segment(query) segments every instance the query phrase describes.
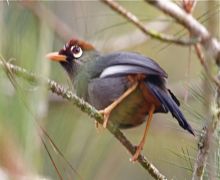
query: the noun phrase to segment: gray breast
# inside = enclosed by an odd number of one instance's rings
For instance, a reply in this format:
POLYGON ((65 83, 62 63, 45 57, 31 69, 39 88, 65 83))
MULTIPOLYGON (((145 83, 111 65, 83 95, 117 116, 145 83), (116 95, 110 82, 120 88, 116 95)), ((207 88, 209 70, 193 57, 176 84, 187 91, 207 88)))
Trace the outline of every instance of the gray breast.
POLYGON ((104 108, 111 104, 114 100, 121 96, 128 88, 129 86, 129 82, 127 78, 125 77, 109 77, 107 78, 97 78, 93 79, 89 82, 88 89, 88 101, 94 106, 99 110, 104 108))

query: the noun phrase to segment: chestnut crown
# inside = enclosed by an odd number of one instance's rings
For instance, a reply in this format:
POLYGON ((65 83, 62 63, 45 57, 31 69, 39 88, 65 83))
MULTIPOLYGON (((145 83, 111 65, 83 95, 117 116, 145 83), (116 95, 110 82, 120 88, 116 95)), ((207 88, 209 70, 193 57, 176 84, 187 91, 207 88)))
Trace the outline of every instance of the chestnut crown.
POLYGON ((59 52, 58 54, 61 55, 67 56, 66 57, 67 62, 69 60, 76 59, 80 58, 83 54, 84 50, 85 51, 95 50, 95 48, 90 44, 84 41, 76 39, 71 39, 71 40, 67 42, 64 46, 59 52))

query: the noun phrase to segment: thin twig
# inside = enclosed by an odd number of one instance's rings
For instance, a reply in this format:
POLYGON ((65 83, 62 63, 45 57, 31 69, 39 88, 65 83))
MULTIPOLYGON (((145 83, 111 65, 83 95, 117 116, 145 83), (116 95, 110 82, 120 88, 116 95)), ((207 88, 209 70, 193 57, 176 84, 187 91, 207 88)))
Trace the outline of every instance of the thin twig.
MULTIPOLYGON (((95 40, 96 47, 99 49, 100 49, 105 52, 112 51, 117 51, 129 48, 134 47, 138 45, 148 41, 150 38, 150 36, 145 36, 147 35, 143 33, 138 29, 137 28, 130 32, 125 32, 119 36, 113 36, 109 39, 108 40, 107 46, 103 45, 103 39, 101 39, 95 40), (120 45, 120 46, 117 45, 121 44, 120 45)), ((152 20, 148 22, 143 24, 145 26, 152 29, 153 28, 160 33, 165 31, 166 30, 171 26, 171 22, 170 21, 166 21, 159 17, 158 18, 152 19, 152 20)), ((99 34, 108 29, 128 24, 128 23, 126 20, 121 23, 115 24, 112 26, 108 26, 108 27, 98 31, 95 33, 99 34)))
MULTIPOLYGON (((10 73, 11 72, 24 79, 34 84, 39 82, 46 81, 49 88, 52 92, 66 99, 71 102, 76 106, 81 109, 82 112, 86 113, 91 117, 95 119, 100 123, 103 123, 103 118, 95 108, 80 98, 75 95, 72 91, 66 89, 62 86, 60 85, 56 82, 49 79, 46 79, 38 76, 33 73, 29 73, 26 69, 14 65, 9 63, 3 64, 2 60, 0 60, 0 65, 4 68, 10 69, 10 73)), ((131 143, 117 127, 111 122, 109 122, 107 128, 116 138, 131 154, 134 154, 136 150, 135 146, 131 144, 131 143)), ((141 154, 138 158, 138 162, 150 173, 150 175, 156 179, 162 180, 167 179, 164 175, 160 173, 158 169, 145 157, 141 154)))
POLYGON ((208 76, 208 79, 209 77, 211 81, 212 80, 219 89, 220 87, 220 82, 215 76, 214 78, 210 71, 206 62, 204 58, 204 56, 201 50, 201 48, 199 44, 197 44, 193 47, 195 47, 195 50, 198 57, 200 61, 200 63, 203 67, 205 71, 208 76))
MULTIPOLYGON (((48 139, 50 143, 55 150, 63 159, 68 165, 74 173, 78 176, 80 180, 84 180, 83 179, 82 177, 79 173, 66 158, 62 152, 57 146, 54 142, 52 138, 51 138, 46 130, 41 126, 40 125, 40 129, 43 133, 45 137, 46 136, 48 139)), ((43 138, 42 136, 41 139, 43 138)))
POLYGON ((43 138, 41 136, 41 142, 42 142, 49 157, 52 163, 54 168, 55 168, 55 170, 58 175, 60 180, 63 180, 63 178, 60 171, 59 170, 51 154, 50 153, 48 148, 47 147, 45 142, 43 138))
POLYGON ((217 64, 220 64, 220 43, 216 38, 212 37, 207 29, 191 15, 186 12, 177 5, 169 0, 145 0, 145 1, 154 6, 177 21, 178 23, 182 25, 194 36, 200 39, 201 39, 201 44, 208 54, 215 60, 217 64))
POLYGON ((181 45, 191 45, 199 42, 199 39, 192 39, 194 38, 188 39, 178 39, 172 36, 165 34, 152 30, 148 29, 144 24, 142 24, 136 16, 117 3, 111 0, 102 0, 102 1, 115 11, 121 15, 125 18, 130 22, 132 23, 144 33, 149 36, 151 37, 159 40, 165 42, 173 43, 181 45))

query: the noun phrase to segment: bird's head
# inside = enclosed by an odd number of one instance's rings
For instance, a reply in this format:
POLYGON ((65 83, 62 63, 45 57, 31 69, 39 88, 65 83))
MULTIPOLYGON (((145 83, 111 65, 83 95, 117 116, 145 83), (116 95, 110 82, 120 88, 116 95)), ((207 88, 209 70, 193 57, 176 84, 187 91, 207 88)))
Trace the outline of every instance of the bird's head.
POLYGON ((47 58, 53 61, 59 62, 64 68, 68 73, 70 77, 71 78, 80 66, 89 59, 89 53, 94 52, 95 50, 95 48, 90 44, 82 40, 76 39, 72 39, 66 43, 62 49, 58 52, 54 52, 47 54, 47 58))

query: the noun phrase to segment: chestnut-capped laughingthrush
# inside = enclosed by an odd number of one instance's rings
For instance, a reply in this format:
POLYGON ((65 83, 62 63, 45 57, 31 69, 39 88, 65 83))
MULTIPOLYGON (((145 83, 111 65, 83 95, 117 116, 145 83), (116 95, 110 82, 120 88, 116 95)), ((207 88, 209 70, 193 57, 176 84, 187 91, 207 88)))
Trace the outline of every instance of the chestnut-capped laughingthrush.
POLYGON ((47 57, 54 61, 58 61, 64 67, 73 83, 77 95, 98 109, 104 116, 104 121, 103 126, 106 127, 108 121, 112 121, 120 128, 129 128, 137 126, 146 121, 146 127, 142 138, 132 159, 134 161, 137 159, 144 145, 145 139, 153 114, 158 112, 165 113, 170 112, 182 128, 194 135, 193 129, 186 120, 179 108, 180 103, 173 93, 168 89, 167 89, 165 80, 167 76, 166 72, 153 60, 140 54, 128 52, 116 52, 108 54, 102 54, 96 50, 92 45, 82 40, 76 39, 72 39, 58 52, 48 54, 47 57))

